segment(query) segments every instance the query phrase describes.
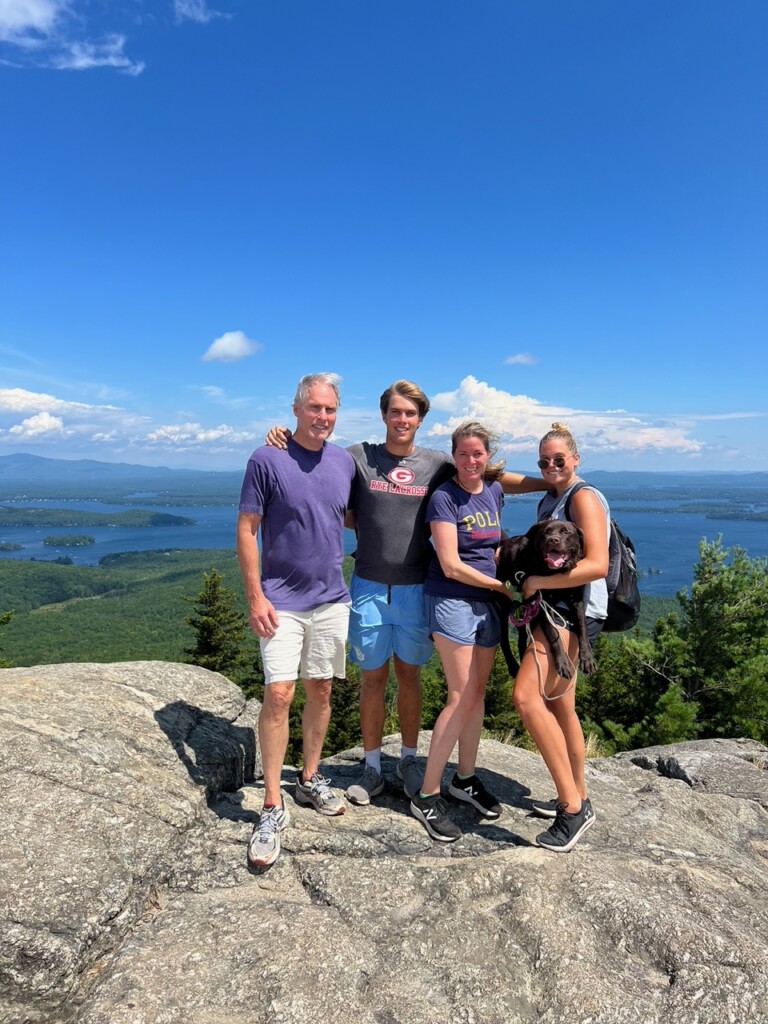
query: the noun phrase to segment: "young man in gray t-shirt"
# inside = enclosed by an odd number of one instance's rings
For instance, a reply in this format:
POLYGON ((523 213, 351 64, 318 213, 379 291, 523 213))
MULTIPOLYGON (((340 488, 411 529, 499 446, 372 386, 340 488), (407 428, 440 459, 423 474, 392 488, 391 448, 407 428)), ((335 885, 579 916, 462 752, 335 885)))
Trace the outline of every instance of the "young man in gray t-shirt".
MULTIPOLYGON (((357 466, 346 525, 353 525, 357 536, 355 567, 350 584, 351 604, 349 636, 349 658, 360 666, 362 677, 360 713, 365 762, 360 777, 345 792, 351 803, 365 805, 385 788, 381 768, 381 746, 385 715, 385 691, 391 658, 397 682, 398 713, 402 743, 397 773, 409 798, 421 788, 422 772, 416 758, 422 706, 420 667, 433 652, 424 605, 423 588, 432 549, 425 520, 428 499, 437 486, 452 478, 456 470, 448 454, 415 446, 414 438, 431 404, 417 384, 401 379, 385 390, 380 399, 381 416, 387 430, 384 444, 361 443, 348 449, 357 466)), ((500 480, 506 493, 521 493, 543 489, 541 479, 505 472, 500 480)))

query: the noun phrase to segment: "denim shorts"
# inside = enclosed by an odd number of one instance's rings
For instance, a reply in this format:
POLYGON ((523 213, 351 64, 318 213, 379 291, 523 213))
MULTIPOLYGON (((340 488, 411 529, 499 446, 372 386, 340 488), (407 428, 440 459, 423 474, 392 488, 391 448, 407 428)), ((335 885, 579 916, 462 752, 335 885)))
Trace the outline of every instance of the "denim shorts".
POLYGON ((457 644, 487 647, 495 647, 500 641, 500 627, 499 614, 496 604, 492 601, 475 600, 467 598, 451 598, 443 596, 425 595, 425 604, 430 634, 439 634, 457 644))
POLYGON ((367 580, 353 574, 350 584, 351 605, 349 631, 349 659, 365 670, 374 670, 385 664, 393 653, 402 661, 411 665, 422 665, 428 660, 433 650, 424 607, 423 585, 386 585, 367 580))

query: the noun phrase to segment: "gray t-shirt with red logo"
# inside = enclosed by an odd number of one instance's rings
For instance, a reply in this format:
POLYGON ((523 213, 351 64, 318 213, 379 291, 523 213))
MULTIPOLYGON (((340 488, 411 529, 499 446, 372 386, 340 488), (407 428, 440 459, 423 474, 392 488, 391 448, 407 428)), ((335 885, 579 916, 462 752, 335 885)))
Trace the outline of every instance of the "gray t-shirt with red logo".
POLYGON ((355 574, 364 579, 388 585, 416 585, 424 582, 432 550, 425 521, 427 503, 432 492, 455 473, 455 466, 446 454, 435 450, 417 447, 409 456, 396 456, 387 452, 385 445, 362 442, 346 449, 355 461, 356 472, 349 504, 355 515, 357 542, 355 561, 355 574))

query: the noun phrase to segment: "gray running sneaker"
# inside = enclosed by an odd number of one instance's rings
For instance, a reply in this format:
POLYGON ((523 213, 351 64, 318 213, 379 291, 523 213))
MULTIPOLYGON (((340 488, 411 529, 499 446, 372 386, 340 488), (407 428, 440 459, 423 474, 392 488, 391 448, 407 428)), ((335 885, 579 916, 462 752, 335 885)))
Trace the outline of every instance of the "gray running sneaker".
POLYGON ((384 781, 381 773, 370 765, 365 763, 361 777, 346 790, 346 795, 352 804, 364 806, 369 805, 371 798, 380 794, 384 789, 384 781))
POLYGON ((298 804, 304 806, 312 806, 320 813, 327 816, 334 816, 343 814, 345 809, 343 801, 330 789, 330 780, 317 773, 313 774, 308 782, 303 782, 300 773, 296 778, 294 797, 298 804))
POLYGON ((275 862, 279 855, 281 849, 280 832, 288 826, 290 819, 284 804, 280 807, 276 806, 262 811, 259 821, 254 827, 248 846, 247 856, 249 864, 253 867, 266 867, 275 862))
POLYGON ((396 771, 397 777, 402 781, 405 794, 409 799, 413 799, 420 790, 423 779, 423 773, 418 764, 416 757, 412 755, 408 755, 399 761, 396 771))

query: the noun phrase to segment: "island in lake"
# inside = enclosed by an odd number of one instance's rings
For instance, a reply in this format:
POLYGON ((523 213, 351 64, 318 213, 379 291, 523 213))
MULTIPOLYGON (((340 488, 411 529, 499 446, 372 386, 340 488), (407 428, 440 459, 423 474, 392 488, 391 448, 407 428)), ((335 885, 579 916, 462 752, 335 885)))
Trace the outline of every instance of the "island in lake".
POLYGON ((44 546, 59 547, 83 547, 95 544, 95 538, 87 535, 62 535, 58 536, 48 536, 44 537, 42 542, 44 546))
POLYGON ((0 527, 27 527, 48 526, 71 527, 173 527, 196 525, 196 520, 167 513, 160 513, 149 510, 132 509, 124 512, 101 513, 97 512, 65 509, 23 508, 12 508, 0 505, 0 527))

